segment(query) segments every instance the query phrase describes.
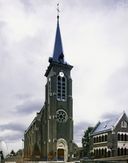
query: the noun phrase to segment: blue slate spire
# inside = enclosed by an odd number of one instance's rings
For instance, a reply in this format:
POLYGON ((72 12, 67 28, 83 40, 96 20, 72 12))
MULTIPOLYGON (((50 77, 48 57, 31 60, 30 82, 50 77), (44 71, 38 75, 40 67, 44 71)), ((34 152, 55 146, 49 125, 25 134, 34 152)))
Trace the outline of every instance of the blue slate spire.
POLYGON ((61 36, 59 24, 59 14, 57 17, 57 25, 56 34, 54 47, 53 56, 53 61, 60 62, 60 63, 64 63, 64 59, 63 50, 61 36))

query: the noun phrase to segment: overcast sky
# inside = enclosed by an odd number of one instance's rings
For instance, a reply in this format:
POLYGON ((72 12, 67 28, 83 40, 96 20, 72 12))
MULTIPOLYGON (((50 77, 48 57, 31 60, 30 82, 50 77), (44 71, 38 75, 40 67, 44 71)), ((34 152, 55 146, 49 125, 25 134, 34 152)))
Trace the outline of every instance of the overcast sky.
MULTIPOLYGON (((128 112, 128 29, 128 0, 60 0, 60 24, 65 60, 69 63, 74 66, 72 71, 73 87, 73 104, 75 133, 74 137, 76 143, 80 144, 83 133, 86 128, 91 125, 94 126, 99 120, 103 120, 122 113, 123 111, 128 112)), ((0 107, 1 111, 0 118, 0 139, 4 140, 7 143, 9 150, 14 149, 16 150, 23 147, 22 142, 24 131, 32 121, 36 114, 42 108, 44 101, 44 89, 46 81, 44 74, 48 65, 48 58, 52 56, 54 44, 56 27, 56 8, 57 0, 0 0, 0 107)))

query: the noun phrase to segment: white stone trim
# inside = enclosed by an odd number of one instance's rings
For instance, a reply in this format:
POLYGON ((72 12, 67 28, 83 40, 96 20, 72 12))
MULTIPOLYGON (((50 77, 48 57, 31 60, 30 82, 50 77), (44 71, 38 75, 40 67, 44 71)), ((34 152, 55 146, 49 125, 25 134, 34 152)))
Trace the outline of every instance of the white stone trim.
POLYGON ((96 150, 99 149, 97 150, 102 149, 100 150, 105 149, 108 151, 111 150, 106 146, 102 146, 98 147, 93 147, 93 151, 92 149, 93 153, 95 149, 96 150))
POLYGON ((117 147, 120 148, 124 148, 128 149, 128 141, 118 141, 117 143, 117 147))
POLYGON ((93 138, 98 138, 96 137, 108 135, 108 133, 104 133, 102 134, 101 134, 93 136, 93 138))
POLYGON ((96 144, 94 145, 99 144, 99 145, 107 143, 107 141, 102 141, 104 142, 99 142, 93 144, 96 144))
POLYGON ((93 150, 96 149, 94 150, 99 149, 108 149, 108 147, 106 146, 102 146, 100 147, 93 147, 93 150))
POLYGON ((124 134, 128 135, 128 132, 119 132, 116 134, 121 134, 126 135, 124 134))

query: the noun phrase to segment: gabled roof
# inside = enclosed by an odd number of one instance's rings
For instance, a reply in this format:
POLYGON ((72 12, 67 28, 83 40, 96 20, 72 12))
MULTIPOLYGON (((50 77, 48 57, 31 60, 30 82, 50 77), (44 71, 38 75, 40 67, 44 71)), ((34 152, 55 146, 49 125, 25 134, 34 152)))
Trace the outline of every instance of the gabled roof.
POLYGON ((126 116, 125 112, 122 112, 124 113, 119 116, 114 117, 111 119, 101 122, 98 123, 94 129, 92 133, 92 135, 94 135, 109 131, 113 130, 116 126, 120 120, 124 115, 125 114, 126 116))
POLYGON ((55 40, 54 48, 53 55, 53 59, 52 57, 53 61, 64 63, 64 59, 63 48, 62 43, 60 30, 59 23, 59 16, 57 16, 57 26, 55 40))
POLYGON ((41 119, 42 113, 45 108, 45 103, 44 105, 41 109, 39 113, 38 111, 37 113, 33 120, 29 126, 25 131, 25 134, 28 132, 36 121, 40 121, 41 119))

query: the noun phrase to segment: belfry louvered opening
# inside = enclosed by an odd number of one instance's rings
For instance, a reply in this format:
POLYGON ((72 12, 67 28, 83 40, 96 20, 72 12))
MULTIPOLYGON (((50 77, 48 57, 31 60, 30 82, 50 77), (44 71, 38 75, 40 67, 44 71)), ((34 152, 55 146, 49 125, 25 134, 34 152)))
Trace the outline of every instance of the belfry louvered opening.
POLYGON ((67 85, 66 81, 66 77, 64 75, 63 77, 59 75, 57 77, 57 100, 60 100, 65 101, 66 99, 66 85, 67 85))

